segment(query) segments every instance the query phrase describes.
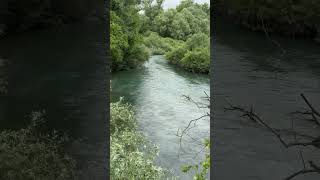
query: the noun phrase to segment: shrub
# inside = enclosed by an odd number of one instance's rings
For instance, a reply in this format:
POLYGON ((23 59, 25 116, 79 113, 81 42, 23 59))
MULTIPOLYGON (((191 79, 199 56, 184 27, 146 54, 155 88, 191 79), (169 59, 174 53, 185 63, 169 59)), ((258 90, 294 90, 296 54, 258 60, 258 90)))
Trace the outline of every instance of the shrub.
POLYGON ((210 59, 209 50, 206 48, 200 48, 202 49, 197 49, 192 51, 188 51, 185 55, 181 61, 181 65, 188 70, 194 72, 208 73, 209 71, 210 63, 210 59))
POLYGON ((203 33, 199 33, 192 35, 188 40, 187 38, 186 44, 186 48, 187 46, 188 50, 191 50, 199 48, 208 48, 209 50, 210 42, 209 36, 203 33))
POLYGON ((143 180, 154 179, 161 179, 165 177, 167 171, 159 166, 154 165, 154 160, 158 152, 158 148, 150 144, 145 138, 142 133, 137 131, 137 122, 134 116, 134 113, 132 109, 132 106, 120 100, 120 101, 115 103, 111 103, 111 120, 110 124, 111 138, 110 136, 111 144, 111 158, 110 156, 111 168, 110 173, 111 179, 139 179, 143 180))
POLYGON ((165 38, 158 35, 158 33, 154 32, 150 32, 148 36, 144 38, 144 43, 150 50, 153 55, 162 55, 169 51, 170 51, 175 47, 182 43, 184 41, 175 40, 171 38, 165 38))
POLYGON ((178 65, 189 71, 194 72, 204 73, 208 73, 210 68, 210 52, 209 54, 210 41, 209 37, 206 34, 202 33, 192 35, 184 44, 174 48, 170 51, 166 53, 166 57, 169 61, 170 63, 178 65))
POLYGON ((179 64, 180 60, 183 59, 184 55, 188 52, 187 51, 186 47, 182 45, 183 46, 179 46, 175 48, 171 51, 165 54, 166 57, 169 61, 170 62, 174 64, 179 64))
POLYGON ((149 59, 150 53, 150 52, 147 47, 143 44, 137 44, 133 46, 132 47, 129 51, 129 55, 130 54, 127 58, 126 65, 128 68, 134 68, 141 64, 149 59))
POLYGON ((39 124, 44 121, 43 117, 43 113, 35 112, 37 113, 32 113, 32 123, 27 128, 15 131, 11 130, 5 130, 0 133, 0 179, 15 180, 37 180, 41 179, 50 180, 71 180, 76 179, 75 166, 75 162, 63 152, 62 147, 67 139, 61 135, 60 137, 56 131, 54 131, 50 134, 43 134, 38 131, 39 124))

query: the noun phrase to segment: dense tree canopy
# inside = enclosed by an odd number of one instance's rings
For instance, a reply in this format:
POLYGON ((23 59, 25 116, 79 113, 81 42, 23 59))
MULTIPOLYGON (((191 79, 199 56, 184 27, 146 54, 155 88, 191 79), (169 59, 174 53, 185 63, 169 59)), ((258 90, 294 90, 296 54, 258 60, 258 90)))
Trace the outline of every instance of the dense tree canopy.
POLYGON ((140 34, 141 22, 139 13, 140 9, 141 1, 137 0, 112 0, 111 5, 111 10, 110 14, 111 20, 110 29, 111 27, 110 38, 110 43, 112 62, 112 70, 118 70, 125 69, 135 67, 148 59, 149 54, 144 46, 142 42, 142 35, 140 34))
POLYGON ((194 3, 190 0, 183 0, 179 6, 175 9, 170 9, 166 11, 159 11, 158 15, 154 19, 154 28, 148 29, 158 33, 164 37, 170 37, 176 39, 185 40, 191 35, 196 33, 201 32, 205 33, 209 35, 209 7, 207 4, 201 5, 194 3))
MULTIPOLYGON (((142 19, 146 21, 154 18, 153 25, 143 22, 144 36, 144 42, 152 54, 166 54, 166 58, 172 63, 180 66, 190 71, 194 72, 209 73, 210 57, 209 51, 210 45, 209 41, 210 31, 209 27, 210 21, 210 13, 208 4, 199 4, 195 3, 191 0, 184 0, 174 9, 169 9, 165 11, 159 10, 156 17, 148 17, 147 13, 141 15, 142 19)), ((159 7, 159 4, 153 3, 155 7, 159 7)))
POLYGON ((194 72, 200 72, 205 73, 209 72, 210 57, 209 52, 209 16, 209 4, 199 4, 195 3, 191 0, 184 0, 174 9, 163 10, 162 5, 164 0, 131 0, 127 1, 121 0, 112 0, 111 7, 111 35, 110 33, 111 43, 112 70, 119 70, 137 67, 148 59, 150 53, 155 54, 167 54, 168 61, 194 72))

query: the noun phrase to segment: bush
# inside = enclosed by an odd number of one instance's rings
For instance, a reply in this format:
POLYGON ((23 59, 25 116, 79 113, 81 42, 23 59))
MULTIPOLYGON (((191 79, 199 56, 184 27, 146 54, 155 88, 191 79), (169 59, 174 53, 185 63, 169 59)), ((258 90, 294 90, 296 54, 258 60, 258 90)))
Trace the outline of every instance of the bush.
POLYGON ((144 43, 150 50, 151 54, 156 55, 162 55, 169 51, 170 51, 175 47, 182 43, 184 41, 175 40, 171 38, 166 38, 159 36, 159 34, 155 32, 150 32, 148 36, 144 38, 144 43))
POLYGON ((128 51, 130 55, 128 55, 126 63, 127 67, 131 68, 135 68, 136 67, 140 64, 141 64, 149 59, 150 53, 150 52, 147 47, 143 44, 137 44, 133 46, 132 47, 129 51, 128 51))
POLYGON ((188 50, 193 50, 199 48, 205 48, 209 49, 210 45, 210 41, 209 36, 203 33, 198 33, 191 36, 191 37, 187 39, 186 44, 186 48, 187 46, 188 50))
POLYGON ((210 58, 209 51, 207 48, 203 48, 201 49, 197 49, 192 51, 188 51, 185 55, 181 61, 181 65, 188 70, 194 72, 207 73, 209 72, 210 62, 210 58))
POLYGON ((141 32, 140 34, 142 20, 139 14, 140 5, 138 1, 113 0, 111 1, 110 14, 111 21, 110 28, 110 43, 112 66, 112 71, 124 70, 133 68, 137 67, 141 65, 148 60, 149 54, 146 48, 143 44, 143 38, 141 32))
POLYGON ((157 147, 151 145, 145 138, 142 133, 137 131, 137 122, 134 116, 134 113, 132 109, 132 106, 120 100, 120 101, 115 103, 111 103, 111 120, 110 124, 111 138, 110 136, 111 144, 111 158, 110 156, 111 168, 110 173, 111 179, 139 179, 143 180, 156 179, 161 179, 165 177, 167 171, 158 166, 154 165, 154 160, 157 155, 158 151, 157 147))
POLYGON ((209 54, 210 41, 209 37, 205 34, 203 33, 199 33, 193 35, 183 44, 173 49, 167 53, 166 54, 166 58, 168 59, 170 63, 178 65, 189 71, 194 72, 204 73, 208 73, 210 68, 210 52, 209 54))
POLYGON ((43 134, 38 131, 39 124, 43 121, 43 113, 36 112, 38 113, 32 113, 32 123, 27 128, 15 131, 11 130, 5 130, 0 133, 0 179, 15 180, 37 180, 41 179, 50 180, 71 180, 76 179, 75 166, 75 161, 62 152, 62 145, 66 142, 66 138, 58 135, 56 131, 54 131, 50 134, 43 134))
POLYGON ((175 48, 171 51, 165 54, 166 57, 169 61, 170 62, 173 64, 179 64, 180 60, 183 59, 184 55, 186 54, 188 50, 187 49, 184 45, 180 46, 179 46, 175 48))

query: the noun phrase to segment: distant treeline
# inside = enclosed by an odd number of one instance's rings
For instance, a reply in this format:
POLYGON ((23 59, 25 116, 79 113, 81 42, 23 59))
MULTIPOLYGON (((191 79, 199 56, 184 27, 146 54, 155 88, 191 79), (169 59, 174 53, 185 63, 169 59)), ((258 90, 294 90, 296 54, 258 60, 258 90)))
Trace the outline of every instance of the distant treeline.
POLYGON ((215 3, 215 10, 218 12, 231 17, 237 23, 256 31, 268 31, 268 32, 280 34, 292 37, 316 38, 320 32, 320 0, 217 0, 215 3))
POLYGON ((112 0, 111 7, 111 50, 113 70, 122 70, 136 67, 148 60, 150 55, 165 55, 170 63, 180 66, 185 69, 193 72, 208 73, 210 61, 209 47, 210 45, 209 36, 210 31, 209 27, 210 21, 210 8, 208 4, 199 4, 195 3, 191 0, 184 0, 174 9, 165 10, 162 8, 163 0, 126 1, 122 0, 112 0))
POLYGON ((100 16, 104 14, 105 9, 104 0, 0 0, 0 36, 6 33, 10 32, 23 31, 28 30, 34 28, 39 28, 45 26, 57 25, 63 23, 67 23, 82 19, 87 16, 93 14, 100 15, 100 16))

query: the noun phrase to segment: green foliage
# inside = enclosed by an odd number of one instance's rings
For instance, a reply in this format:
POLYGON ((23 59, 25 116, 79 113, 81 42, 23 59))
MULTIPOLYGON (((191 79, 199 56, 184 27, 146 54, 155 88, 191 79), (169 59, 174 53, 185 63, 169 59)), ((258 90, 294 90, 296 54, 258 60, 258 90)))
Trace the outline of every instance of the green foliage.
POLYGON ((210 51, 209 53, 210 42, 209 38, 206 34, 202 33, 197 33, 199 34, 195 34, 188 39, 185 43, 178 47, 174 48, 166 54, 166 57, 171 63, 176 64, 192 72, 207 73, 209 72, 210 68, 210 51))
POLYGON ((121 101, 115 103, 111 103, 111 120, 110 124, 111 138, 110 136, 111 144, 111 158, 110 156, 111 168, 110 173, 111 179, 139 179, 143 180, 156 179, 161 179, 165 178, 166 174, 166 170, 154 164, 154 160, 158 153, 158 148, 150 144, 145 138, 142 133, 137 131, 137 122, 134 115, 131 105, 123 102, 123 100, 119 100, 121 101))
POLYGON ((209 8, 208 4, 199 4, 195 3, 191 0, 184 0, 178 5, 176 9, 170 9, 165 12, 162 8, 163 0, 146 0, 141 2, 132 0, 133 1, 113 0, 111 6, 111 52, 113 65, 113 69, 117 70, 122 69, 133 68, 147 60, 150 54, 157 55, 161 55, 165 54, 168 60, 172 63, 180 66, 192 72, 208 73, 210 61, 209 48, 209 8), (139 14, 139 9, 144 12, 139 14), (143 33, 144 38, 141 37, 143 33))
POLYGON ((159 11, 156 17, 152 17, 146 13, 142 16, 146 20, 154 19, 154 23, 153 28, 144 27, 145 30, 150 30, 145 32, 144 44, 149 48, 151 53, 155 55, 160 55, 164 54, 170 63, 178 65, 191 72, 208 73, 210 64, 210 55, 209 51, 210 45, 209 33, 210 31, 209 27, 210 21, 209 19, 210 9, 208 4, 199 4, 195 3, 191 0, 184 0, 174 9, 170 9, 166 11, 159 11))
POLYGON ((183 43, 183 41, 175 40, 171 38, 164 38, 158 35, 158 33, 154 32, 149 32, 149 35, 144 38, 144 43, 150 50, 153 55, 162 55, 169 51, 171 51, 174 47, 178 46, 183 43))
POLYGON ((111 0, 111 10, 110 14, 111 19, 110 28, 110 46, 111 50, 112 70, 119 70, 133 68, 139 65, 148 60, 149 56, 148 52, 143 44, 143 39, 140 33, 143 20, 139 14, 140 6, 140 1, 136 0, 124 1, 126 0, 111 0))
POLYGON ((123 61, 124 55, 124 50, 128 48, 129 44, 128 43, 128 37, 124 32, 124 26, 123 28, 120 24, 121 20, 120 19, 115 13, 116 12, 112 12, 110 13, 111 19, 112 19, 110 24, 111 30, 110 37, 110 41, 111 57, 114 63, 120 63, 123 61))
POLYGON ((197 33, 202 32, 209 35, 209 8, 207 4, 201 5, 195 3, 191 0, 184 0, 178 5, 176 9, 170 9, 166 11, 159 11, 156 17, 152 17, 146 13, 145 14, 146 18, 144 19, 149 19, 153 23, 151 28, 144 28, 146 29, 157 32, 160 36, 165 37, 170 37, 174 39, 187 40, 190 35, 197 33))
POLYGON ((210 143, 209 139, 205 139, 204 144, 206 151, 205 158, 200 164, 190 165, 186 165, 181 167, 181 171, 185 173, 188 173, 192 171, 193 169, 194 173, 195 171, 193 179, 196 180, 206 180, 209 172, 210 170, 210 143))
POLYGON ((186 42, 186 46, 189 50, 193 50, 201 48, 207 48, 209 50, 210 45, 210 41, 209 36, 203 33, 199 33, 192 35, 186 42))
POLYGON ((127 58, 131 61, 127 61, 127 67, 133 68, 149 59, 150 53, 146 46, 143 44, 136 44, 130 48, 128 52, 129 52, 127 58))
POLYGON ((163 13, 163 10, 162 5, 164 1, 165 0, 144 0, 142 4, 142 9, 144 12, 144 17, 147 17, 147 21, 145 21, 144 26, 146 26, 146 29, 155 31, 156 26, 154 21, 157 16, 161 13, 163 13))
POLYGON ((163 37, 172 37, 171 35, 174 30, 172 26, 173 20, 174 20, 177 13, 178 12, 174 9, 170 9, 166 11, 159 14, 155 19, 154 25, 155 25, 154 29, 152 29, 163 37))
POLYGON ((179 12, 186 8, 191 7, 193 4, 194 6, 194 4, 193 0, 182 0, 178 6, 176 8, 177 11, 179 12))
POLYGON ((32 122, 27 128, 15 131, 11 130, 5 130, 0 133, 0 179, 15 180, 37 180, 41 179, 50 180, 71 180, 76 179, 75 166, 75 162, 63 152, 62 147, 67 140, 65 136, 60 136, 55 130, 51 133, 42 133, 39 131, 39 127, 44 120, 43 117, 43 113, 37 112, 31 114, 32 122))
POLYGON ((203 48, 201 49, 194 49, 196 50, 189 51, 186 53, 181 61, 181 63, 182 67, 183 67, 193 72, 209 73, 210 61, 209 49, 207 48, 203 48))
POLYGON ((171 51, 165 54, 166 58, 173 64, 177 64, 177 65, 179 64, 181 59, 183 59, 184 55, 188 52, 188 49, 184 46, 186 45, 183 45, 176 47, 171 51))

